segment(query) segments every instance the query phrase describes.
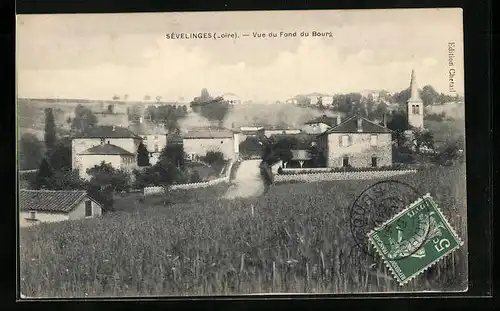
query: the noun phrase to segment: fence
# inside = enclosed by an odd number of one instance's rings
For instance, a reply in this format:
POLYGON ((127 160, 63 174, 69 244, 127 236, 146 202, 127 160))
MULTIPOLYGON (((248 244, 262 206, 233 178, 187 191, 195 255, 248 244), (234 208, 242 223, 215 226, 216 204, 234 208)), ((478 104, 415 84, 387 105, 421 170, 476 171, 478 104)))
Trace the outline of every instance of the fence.
MULTIPOLYGON (((172 185, 167 189, 170 190, 189 189, 204 188, 212 186, 223 183, 230 182, 230 176, 231 172, 234 162, 230 160, 222 177, 212 180, 206 182, 192 183, 172 185)), ((143 193, 146 196, 165 192, 165 188, 160 186, 156 186, 154 187, 145 187, 143 193)))
POLYGON ((418 172, 414 169, 407 169, 405 170, 393 170, 371 171, 342 172, 320 172, 313 174, 309 173, 305 174, 296 173, 298 174, 280 174, 275 176, 275 182, 280 183, 291 181, 310 182, 324 181, 337 180, 361 180, 381 178, 386 178, 401 175, 409 174, 418 172))

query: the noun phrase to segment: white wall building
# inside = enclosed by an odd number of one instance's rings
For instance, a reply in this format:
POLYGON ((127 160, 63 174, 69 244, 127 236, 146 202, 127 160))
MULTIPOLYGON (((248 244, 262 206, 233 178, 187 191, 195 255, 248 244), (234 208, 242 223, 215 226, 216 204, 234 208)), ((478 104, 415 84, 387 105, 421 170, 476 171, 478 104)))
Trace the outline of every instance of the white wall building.
POLYGON ((86 179, 90 177, 87 173, 87 169, 94 167, 102 162, 109 163, 116 169, 133 169, 137 163, 137 151, 142 138, 124 127, 106 126, 99 126, 91 129, 88 132, 78 136, 72 140, 72 168, 79 171, 80 177, 86 179))
POLYGON ((102 206, 88 195, 86 191, 70 190, 59 191, 49 190, 27 190, 21 189, 19 192, 19 224, 21 228, 30 226, 44 222, 54 222, 96 217, 102 215, 102 206))

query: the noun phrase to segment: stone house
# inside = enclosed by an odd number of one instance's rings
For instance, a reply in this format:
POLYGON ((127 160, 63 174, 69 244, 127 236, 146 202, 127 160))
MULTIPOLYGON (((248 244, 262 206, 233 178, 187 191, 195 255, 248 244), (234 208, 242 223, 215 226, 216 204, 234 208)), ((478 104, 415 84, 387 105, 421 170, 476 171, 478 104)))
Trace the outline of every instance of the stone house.
POLYGON ((109 163, 116 169, 132 169, 137 166, 137 151, 142 138, 136 134, 125 128, 114 126, 97 126, 82 134, 76 137, 72 141, 72 168, 78 170, 82 178, 88 179, 89 177, 86 170, 102 162, 109 163))
POLYGON ((196 157, 205 156, 208 151, 222 152, 225 158, 236 160, 239 158, 239 145, 240 141, 238 132, 229 129, 213 128, 197 128, 199 129, 194 129, 181 133, 183 142, 184 151, 187 157, 192 159, 196 157))
POLYGON ((385 127, 360 116, 352 116, 336 126, 329 129, 318 136, 317 140, 318 148, 322 151, 327 163, 327 167, 358 167, 356 168, 392 166, 392 149, 391 130, 385 127))
POLYGON ((50 190, 27 190, 21 189, 19 192, 19 221, 20 227, 26 227, 43 222, 56 222, 61 221, 96 217, 102 214, 102 205, 97 202, 88 195, 86 191, 74 190, 73 191, 67 190, 60 191, 50 190))

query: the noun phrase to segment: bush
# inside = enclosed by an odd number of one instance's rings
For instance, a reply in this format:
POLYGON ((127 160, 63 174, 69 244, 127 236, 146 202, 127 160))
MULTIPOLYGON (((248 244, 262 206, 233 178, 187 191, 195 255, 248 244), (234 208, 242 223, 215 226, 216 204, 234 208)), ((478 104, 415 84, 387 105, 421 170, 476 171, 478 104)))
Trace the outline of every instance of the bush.
POLYGON ((214 151, 208 151, 205 156, 201 157, 201 160, 206 163, 213 167, 216 171, 220 172, 226 163, 226 161, 222 152, 214 151))

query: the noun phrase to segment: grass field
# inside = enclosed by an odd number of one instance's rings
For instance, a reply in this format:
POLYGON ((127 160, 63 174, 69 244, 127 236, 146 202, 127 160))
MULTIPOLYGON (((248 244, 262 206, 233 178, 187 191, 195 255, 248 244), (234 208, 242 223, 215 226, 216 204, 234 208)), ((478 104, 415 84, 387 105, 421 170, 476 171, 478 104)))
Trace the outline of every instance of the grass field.
POLYGON ((361 192, 376 181, 341 181, 312 184, 289 184, 274 186, 267 197, 229 201, 217 198, 225 191, 224 186, 142 199, 138 193, 117 199, 117 212, 101 218, 41 225, 21 230, 20 245, 21 292, 25 295, 35 297, 71 297, 159 295, 217 295, 281 292, 338 293, 386 292, 424 290, 466 290, 467 272, 465 168, 461 167, 440 167, 396 178, 414 186, 423 194, 429 191, 465 243, 463 247, 403 287, 398 285, 378 257, 372 258, 356 247, 349 228, 349 207, 361 192), (250 211, 254 204, 254 216, 250 211))

